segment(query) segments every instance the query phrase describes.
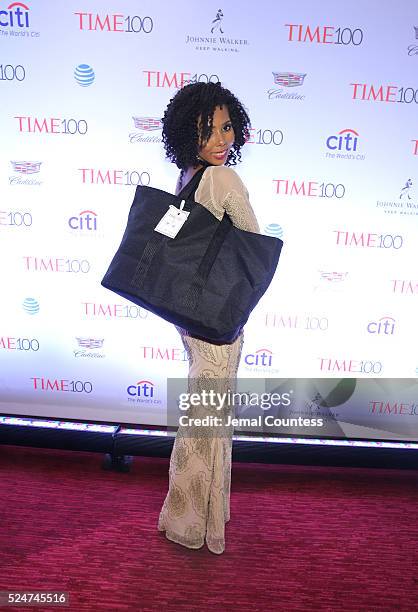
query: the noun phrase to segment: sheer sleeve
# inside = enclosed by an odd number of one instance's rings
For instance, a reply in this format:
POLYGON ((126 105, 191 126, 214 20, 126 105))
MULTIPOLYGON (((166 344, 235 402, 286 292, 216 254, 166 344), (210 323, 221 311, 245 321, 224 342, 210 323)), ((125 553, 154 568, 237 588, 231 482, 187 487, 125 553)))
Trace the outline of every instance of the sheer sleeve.
POLYGON ((260 233, 259 226, 253 210, 250 203, 247 189, 238 175, 233 169, 223 166, 210 166, 204 173, 195 195, 196 201, 207 208, 216 217, 221 220, 225 211, 230 217, 234 225, 240 229, 256 233, 260 233))

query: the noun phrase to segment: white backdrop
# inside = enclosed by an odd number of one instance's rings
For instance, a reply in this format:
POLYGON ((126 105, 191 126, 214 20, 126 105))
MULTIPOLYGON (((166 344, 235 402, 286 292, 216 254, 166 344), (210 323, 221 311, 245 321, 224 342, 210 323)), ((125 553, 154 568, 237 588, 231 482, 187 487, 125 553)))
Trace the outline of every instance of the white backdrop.
MULTIPOLYGON (((244 351, 239 373, 240 377, 416 377, 418 370, 417 335, 418 272, 417 268, 418 172, 418 14, 415 0, 353 2, 309 1, 230 1, 220 8, 219 3, 105 1, 58 2, 2 3, 0 10, 0 185, 1 294, 0 309, 0 412, 147 424, 165 423, 166 378, 187 376, 188 366, 180 339, 172 326, 99 286, 121 238, 137 183, 174 191, 178 170, 164 159, 159 121, 170 98, 185 80, 219 80, 243 101, 252 119, 252 137, 243 150, 243 163, 236 168, 247 187, 263 232, 282 237, 285 244, 273 284, 246 325, 244 351)), ((376 419, 408 420, 411 440, 417 438, 418 407, 411 402, 409 412, 375 415, 365 403, 362 418, 372 425, 376 419)))

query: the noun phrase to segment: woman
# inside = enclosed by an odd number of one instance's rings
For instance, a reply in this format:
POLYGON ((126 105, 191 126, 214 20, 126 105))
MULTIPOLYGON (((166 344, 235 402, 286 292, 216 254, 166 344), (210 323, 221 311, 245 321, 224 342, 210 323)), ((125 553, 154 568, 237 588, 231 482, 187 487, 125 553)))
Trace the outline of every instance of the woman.
MULTIPOLYGON (((234 170, 227 167, 241 160, 240 150, 249 136, 249 118, 242 105, 233 94, 218 83, 197 83, 184 86, 170 101, 163 118, 163 140, 167 157, 181 169, 176 194, 190 181, 196 172, 205 168, 193 200, 204 206, 221 221, 225 210, 236 227, 253 232, 259 232, 258 224, 250 204, 246 188, 234 170)), ((205 542, 212 553, 221 554, 225 548, 224 527, 230 516, 231 457, 233 426, 225 427, 217 431, 209 427, 193 427, 179 425, 170 460, 169 489, 158 520, 158 529, 165 532, 168 539, 193 549, 200 548, 205 542)), ((222 345, 210 343, 194 337, 177 327, 189 359, 188 393, 216 388, 217 392, 232 390, 239 364, 243 342, 243 333, 231 344, 222 345)), ((210 413, 210 409, 196 407, 188 417, 210 413)), ((217 409, 212 409, 212 414, 219 414, 217 409)))

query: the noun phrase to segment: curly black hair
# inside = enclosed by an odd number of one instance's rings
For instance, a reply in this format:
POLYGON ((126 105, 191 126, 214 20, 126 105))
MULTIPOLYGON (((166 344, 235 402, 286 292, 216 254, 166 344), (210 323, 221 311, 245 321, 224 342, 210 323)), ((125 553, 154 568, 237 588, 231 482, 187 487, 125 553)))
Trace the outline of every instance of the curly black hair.
POLYGON ((234 131, 235 137, 234 143, 225 162, 228 166, 237 164, 237 160, 241 162, 241 155, 240 150, 249 137, 249 130, 251 126, 249 116, 240 101, 227 89, 222 87, 221 83, 203 83, 199 82, 186 85, 178 91, 170 101, 162 119, 163 127, 162 136, 167 158, 183 171, 189 167, 198 165, 199 142, 206 142, 210 137, 213 127, 213 116, 216 106, 227 106, 234 131), (202 126, 200 131, 198 125, 202 126))

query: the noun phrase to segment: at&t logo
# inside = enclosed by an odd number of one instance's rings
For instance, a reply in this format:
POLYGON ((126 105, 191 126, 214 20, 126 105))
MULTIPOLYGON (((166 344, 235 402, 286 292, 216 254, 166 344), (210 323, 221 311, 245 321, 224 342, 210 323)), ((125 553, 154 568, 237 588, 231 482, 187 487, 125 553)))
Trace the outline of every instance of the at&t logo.
POLYGON ((275 223, 271 223, 266 226, 264 230, 267 235, 281 239, 283 238, 283 229, 279 224, 275 223))
POLYGON ((34 298, 31 297, 27 297, 23 302, 22 306, 26 313, 30 315, 34 315, 38 314, 40 309, 40 305, 38 301, 34 298))
POLYGON ((97 215, 94 211, 88 210, 80 212, 78 216, 73 216, 68 220, 68 224, 70 228, 75 230, 90 231, 97 231, 97 215))
POLYGON ((385 316, 376 321, 370 322, 367 326, 367 330, 369 334, 384 335, 393 335, 395 328, 395 319, 389 316, 385 316))
POLYGON ((86 64, 81 64, 76 67, 74 73, 74 77, 76 81, 80 86, 84 87, 88 87, 93 83, 95 79, 95 75, 94 71, 92 67, 86 64))

